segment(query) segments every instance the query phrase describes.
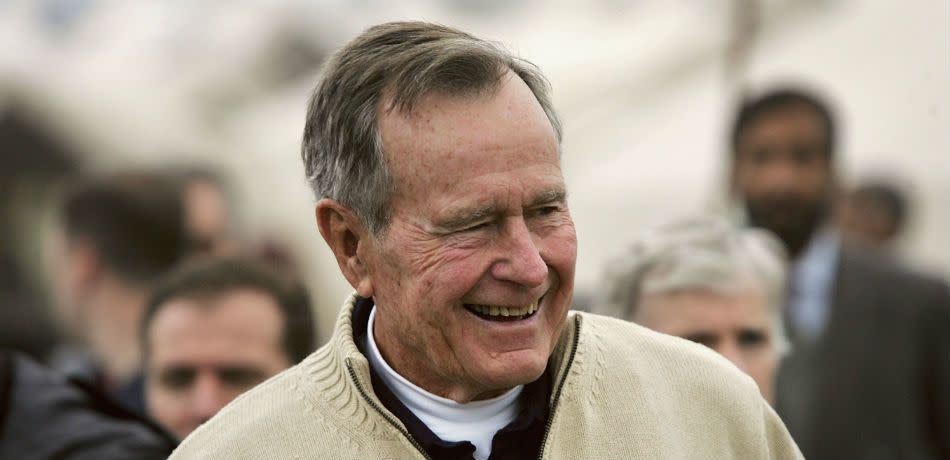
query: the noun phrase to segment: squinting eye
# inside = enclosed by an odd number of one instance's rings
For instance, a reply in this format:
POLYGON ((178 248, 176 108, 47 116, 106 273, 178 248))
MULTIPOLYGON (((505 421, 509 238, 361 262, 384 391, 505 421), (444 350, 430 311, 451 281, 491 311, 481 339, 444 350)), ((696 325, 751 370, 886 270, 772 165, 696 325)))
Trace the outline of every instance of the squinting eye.
POLYGON ((772 153, 769 149, 765 148, 756 148, 749 153, 749 158, 753 164, 758 166, 762 166, 769 162, 772 158, 772 153))
POLYGON ((813 163, 818 159, 820 155, 817 149, 806 147, 798 147, 793 150, 793 157, 795 162, 800 165, 805 165, 813 163))
POLYGON ((461 231, 463 232, 468 232, 480 230, 486 228, 490 225, 490 222, 483 222, 466 228, 461 231))
POLYGON ((740 346, 747 347, 753 347, 762 345, 767 342, 767 337, 764 332, 756 330, 742 330, 738 336, 738 342, 740 346))
POLYGON ((175 367, 161 371, 159 375, 159 382, 167 388, 176 390, 186 388, 191 385, 195 378, 196 374, 195 369, 188 367, 175 367))
POLYGON ((717 340, 716 337, 710 334, 698 333, 700 334, 688 334, 681 337, 686 339, 705 346, 710 348, 714 348, 717 340))
POLYGON ((218 370, 218 377, 224 382, 236 387, 244 387, 256 385, 266 378, 264 372, 252 368, 236 367, 226 367, 218 370))
POLYGON ((533 215, 541 217, 548 216, 557 212, 561 209, 557 206, 545 206, 543 207, 537 208, 533 210, 533 215))

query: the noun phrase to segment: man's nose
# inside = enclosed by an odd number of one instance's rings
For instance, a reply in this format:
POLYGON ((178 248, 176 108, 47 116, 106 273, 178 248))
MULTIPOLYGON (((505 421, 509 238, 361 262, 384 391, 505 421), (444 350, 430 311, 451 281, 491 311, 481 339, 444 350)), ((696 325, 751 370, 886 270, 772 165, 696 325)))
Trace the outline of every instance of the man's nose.
POLYGON ((495 278, 513 282, 528 287, 536 287, 544 283, 548 275, 548 268, 536 243, 536 236, 532 234, 522 217, 510 219, 499 238, 499 251, 501 251, 501 260, 495 263, 492 268, 492 274, 495 278))
POLYGON ((209 419, 228 403, 225 387, 214 372, 204 372, 198 376, 193 389, 192 406, 192 410, 195 417, 203 422, 209 419))
POLYGON ((801 179, 800 168, 787 154, 773 159, 767 164, 763 166, 761 173, 764 183, 767 183, 772 189, 781 190, 785 190, 799 186, 801 179))
POLYGON ((738 343, 734 340, 729 339, 725 340, 721 340, 719 345, 715 350, 735 365, 744 372, 747 372, 745 361, 738 343))

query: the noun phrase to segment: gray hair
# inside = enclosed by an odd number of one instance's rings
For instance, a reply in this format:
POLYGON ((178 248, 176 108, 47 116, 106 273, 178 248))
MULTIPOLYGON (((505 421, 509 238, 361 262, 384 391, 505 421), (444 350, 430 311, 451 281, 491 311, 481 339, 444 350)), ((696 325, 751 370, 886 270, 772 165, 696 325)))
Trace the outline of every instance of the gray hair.
POLYGON ((423 22, 391 22, 369 28, 333 55, 325 65, 309 105, 303 137, 301 154, 307 179, 317 198, 332 198, 354 211, 375 235, 386 229, 389 219, 388 205, 393 186, 386 164, 378 123, 379 112, 394 110, 408 115, 421 98, 431 93, 441 93, 456 96, 474 96, 493 91, 501 84, 503 77, 509 70, 522 79, 532 91, 553 126, 559 144, 562 136, 561 126, 552 104, 549 84, 536 66, 511 54, 500 46, 449 27, 423 22))
POLYGON ((781 243, 766 230, 736 228, 723 219, 709 216, 698 216, 672 222, 647 232, 623 253, 610 263, 606 271, 599 304, 602 313, 633 320, 642 297, 646 294, 663 294, 687 291, 727 291, 750 279, 765 289, 772 331, 779 352, 783 353, 789 348, 782 321, 786 271, 786 256, 781 243))

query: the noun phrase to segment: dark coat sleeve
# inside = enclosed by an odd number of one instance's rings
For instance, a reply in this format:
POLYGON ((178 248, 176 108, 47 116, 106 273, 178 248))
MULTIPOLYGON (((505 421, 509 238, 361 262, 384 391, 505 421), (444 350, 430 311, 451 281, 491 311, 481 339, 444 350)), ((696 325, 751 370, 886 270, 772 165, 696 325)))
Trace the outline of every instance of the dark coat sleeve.
POLYGON ((924 346, 931 365, 926 368, 924 379, 926 387, 925 396, 931 409, 929 424, 933 432, 932 438, 936 443, 936 449, 940 458, 950 459, 950 286, 941 282, 934 282, 930 291, 930 301, 924 302, 925 308, 922 314, 921 332, 925 340, 924 346))
POLYGON ((20 355, 0 350, 0 455, 0 459, 66 459, 70 460, 153 459, 166 459, 175 446, 174 440, 148 421, 142 420, 90 389, 76 384, 20 355))

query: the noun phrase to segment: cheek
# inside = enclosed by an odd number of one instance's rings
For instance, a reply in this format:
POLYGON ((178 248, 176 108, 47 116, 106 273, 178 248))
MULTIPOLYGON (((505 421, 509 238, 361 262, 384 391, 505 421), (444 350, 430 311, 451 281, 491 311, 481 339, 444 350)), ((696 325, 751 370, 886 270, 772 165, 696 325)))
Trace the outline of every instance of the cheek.
POLYGON ((570 227, 548 237, 543 240, 542 256, 549 266, 555 270, 560 282, 563 284, 573 285, 573 277, 576 263, 577 247, 576 234, 572 225, 570 227))
POLYGON ((577 240, 575 228, 572 223, 563 226, 559 231, 549 236, 546 240, 550 240, 549 244, 562 252, 564 257, 573 259, 576 255, 577 240))
POLYGON ((733 176, 733 184, 741 191, 745 191, 754 188, 753 179, 757 176, 755 176, 753 167, 748 165, 747 162, 740 161, 736 164, 733 176))
POLYGON ((769 347, 763 347, 746 353, 745 360, 749 373, 754 376, 756 380, 767 381, 771 381, 776 370, 778 361, 773 349, 769 347))
POLYGON ((411 336, 420 337, 434 335, 442 335, 442 331, 453 324, 453 307, 464 300, 465 295, 477 285, 482 272, 480 259, 474 251, 443 250, 423 253, 416 252, 411 255, 423 255, 419 258, 404 259, 404 263, 391 265, 386 271, 385 279, 376 286, 377 302, 384 303, 398 315, 392 318, 398 319, 401 329, 414 331, 411 336))
POLYGON ((458 301, 477 284, 490 267, 490 260, 485 256, 485 252, 474 249, 467 249, 441 246, 411 253, 408 263, 409 270, 401 273, 395 273, 395 276, 410 280, 413 297, 432 299, 436 304, 458 301))
POLYGON ((808 176, 809 190, 813 195, 819 197, 824 195, 828 192, 828 188, 830 185, 831 179, 827 171, 823 170, 811 171, 808 176))
POLYGON ((228 402, 232 401, 242 394, 250 390, 262 382, 256 382, 243 385, 223 385, 218 396, 218 399, 221 403, 222 409, 228 402))
POLYGON ((163 423, 171 423, 182 417, 183 409, 182 400, 185 399, 184 395, 167 390, 159 386, 149 386, 146 390, 146 402, 150 414, 163 423))

